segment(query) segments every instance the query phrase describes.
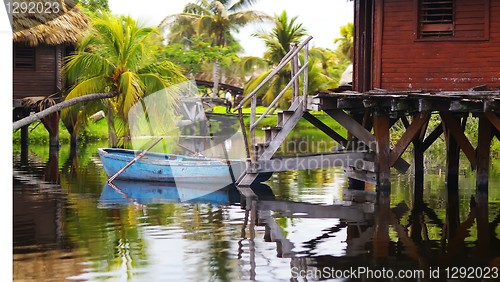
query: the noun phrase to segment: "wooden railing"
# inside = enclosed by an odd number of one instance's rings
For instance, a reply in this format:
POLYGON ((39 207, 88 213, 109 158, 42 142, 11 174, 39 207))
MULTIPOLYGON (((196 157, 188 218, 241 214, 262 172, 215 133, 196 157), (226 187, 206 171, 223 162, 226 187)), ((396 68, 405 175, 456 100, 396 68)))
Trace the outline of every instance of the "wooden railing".
POLYGON ((300 97, 299 80, 300 75, 303 74, 303 103, 304 111, 307 107, 308 77, 308 46, 313 36, 308 36, 300 45, 292 44, 289 52, 285 55, 281 61, 268 76, 259 83, 257 87, 248 94, 242 100, 235 108, 238 112, 241 126, 246 148, 247 159, 255 163, 257 159, 255 150, 251 156, 250 151, 250 145, 254 148, 256 143, 255 136, 255 131, 258 124, 263 120, 282 98, 286 91, 292 86, 292 105, 300 97), (262 114, 258 118, 256 113, 257 101, 257 92, 263 87, 276 75, 286 67, 289 62, 291 65, 291 78, 288 83, 273 100, 262 114), (250 143, 246 133, 246 127, 243 118, 242 107, 251 99, 250 126, 250 143), (304 53, 303 62, 302 66, 300 63, 299 56, 302 49, 304 53))

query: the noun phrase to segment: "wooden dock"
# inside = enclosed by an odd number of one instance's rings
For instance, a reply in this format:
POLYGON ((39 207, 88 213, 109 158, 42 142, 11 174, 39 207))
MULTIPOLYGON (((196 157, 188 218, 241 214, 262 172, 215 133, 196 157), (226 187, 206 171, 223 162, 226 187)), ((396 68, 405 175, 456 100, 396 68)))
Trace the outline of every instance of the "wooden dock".
POLYGON ((401 173, 406 173, 412 162, 416 191, 423 189, 424 168, 423 163, 425 151, 443 134, 446 141, 446 183, 449 189, 457 189, 460 149, 464 153, 473 169, 477 172, 476 185, 478 191, 487 192, 490 160, 490 147, 493 136, 500 139, 500 91, 477 91, 473 89, 458 92, 392 91, 377 90, 361 93, 350 91, 345 92, 325 91, 313 96, 307 96, 307 45, 310 38, 298 46, 294 46, 290 52, 270 75, 236 107, 240 114, 240 121, 244 132, 249 131, 250 136, 245 135, 247 146, 247 171, 236 181, 242 192, 255 180, 259 173, 336 166, 334 164, 342 163, 354 186, 367 182, 376 182, 378 191, 390 191, 390 169, 394 168, 401 173), (301 118, 305 119, 338 143, 343 151, 311 156, 292 156, 294 162, 284 157, 276 158, 274 155, 287 136, 295 127, 301 118), (291 63, 292 79, 261 116, 257 116, 255 109, 256 105, 256 92, 287 63, 291 63), (292 92, 291 106, 286 110, 279 111, 276 116, 276 126, 259 128, 258 124, 278 102, 290 87, 292 92), (311 111, 323 111, 347 130, 349 136, 343 136, 326 123, 313 116, 311 111), (464 133, 470 117, 477 117, 478 141, 471 142, 464 133), (401 121, 405 128, 404 132, 394 145, 390 141, 395 139, 391 134, 391 129, 397 121, 401 121), (247 101, 251 101, 251 113, 250 124, 246 125, 243 121, 241 108, 247 101), (402 155, 413 143, 413 161, 403 160, 402 155), (428 128, 430 118, 434 115, 438 115, 441 121, 435 128, 428 128), (262 129, 265 133, 265 142, 257 142, 254 131, 262 129), (301 66, 297 55, 303 50, 304 62, 301 66), (299 77, 303 78, 304 89, 299 89, 299 77), (290 167, 282 166, 286 162, 290 162, 290 167), (307 164, 298 168, 300 163, 307 164))

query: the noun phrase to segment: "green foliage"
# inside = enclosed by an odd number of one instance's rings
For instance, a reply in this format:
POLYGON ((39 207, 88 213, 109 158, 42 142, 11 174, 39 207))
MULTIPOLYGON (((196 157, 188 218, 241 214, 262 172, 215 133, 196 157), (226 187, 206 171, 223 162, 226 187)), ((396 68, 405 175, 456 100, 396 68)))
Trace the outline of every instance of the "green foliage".
POLYGON ((256 1, 232 1, 224 0, 214 1, 202 0, 195 3, 188 3, 185 7, 183 13, 172 15, 165 18, 160 25, 160 27, 169 29, 169 33, 167 37, 170 43, 179 43, 185 45, 192 45, 192 42, 186 39, 191 37, 195 33, 199 35, 203 41, 215 46, 228 46, 238 44, 233 35, 234 32, 238 32, 241 28, 252 22, 261 22, 269 18, 266 14, 258 11, 243 10, 256 1))
POLYGON ((347 58, 352 61, 353 57, 354 43, 354 25, 352 22, 340 27, 340 33, 342 37, 340 38, 336 38, 334 39, 334 43, 338 44, 338 50, 347 58))
MULTIPOLYGON (((306 29, 297 21, 298 17, 289 18, 285 10, 279 16, 275 15, 275 26, 270 33, 264 33, 256 34, 256 36, 264 40, 267 48, 263 58, 272 66, 277 66, 282 59, 290 50, 290 45, 300 43, 301 39, 307 34, 306 29)), ((311 52, 308 68, 308 94, 314 94, 321 90, 332 88, 336 86, 335 82, 331 79, 327 71, 324 51, 317 49, 311 52)), ((291 70, 288 65, 269 81, 257 94, 262 97, 262 104, 269 105, 285 87, 291 79, 291 70)), ((247 83, 244 88, 244 93, 247 94, 253 91, 273 70, 269 69, 256 76, 247 83)), ((283 97, 279 103, 280 107, 286 108, 292 95, 291 88, 285 92, 283 97)), ((302 62, 305 59, 301 58, 302 62)))
MULTIPOLYGON (((111 92, 116 93, 116 97, 106 100, 108 123, 109 142, 112 147, 125 145, 128 135, 128 112, 132 106, 145 96, 167 88, 186 79, 179 68, 171 62, 166 60, 158 60, 161 38, 158 31, 154 28, 142 27, 130 17, 122 16, 115 16, 105 13, 93 19, 92 26, 81 41, 75 54, 69 57, 63 70, 71 87, 64 99, 69 99, 93 93, 111 92)), ((95 103, 79 107, 76 115, 74 110, 62 110, 63 119, 71 114, 76 119, 80 116, 86 116, 90 113, 95 112, 95 103)), ((176 103, 176 97, 169 96, 172 104, 176 103)))
POLYGON ((75 0, 74 3, 79 5, 81 7, 88 13, 91 15, 93 15, 105 12, 110 12, 109 3, 108 5, 108 0, 75 0))
POLYGON ((239 58, 236 53, 240 47, 236 45, 226 46, 214 46, 202 40, 201 36, 197 35, 192 35, 189 40, 193 44, 188 46, 178 43, 168 44, 165 48, 161 48, 162 53, 162 57, 182 67, 186 74, 195 74, 202 71, 202 66, 212 62, 216 60, 220 61, 222 66, 227 68, 233 64, 239 62, 239 58))

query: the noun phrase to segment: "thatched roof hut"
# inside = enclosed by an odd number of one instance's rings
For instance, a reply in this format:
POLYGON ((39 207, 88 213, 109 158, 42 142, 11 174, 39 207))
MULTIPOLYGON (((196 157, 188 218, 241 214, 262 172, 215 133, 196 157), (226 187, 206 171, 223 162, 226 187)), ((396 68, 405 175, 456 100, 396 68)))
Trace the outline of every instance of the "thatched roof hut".
POLYGON ((71 53, 79 39, 90 26, 90 18, 70 0, 53 0, 49 1, 35 0, 24 0, 30 5, 37 7, 44 7, 43 12, 31 13, 15 13, 12 18, 13 34, 13 73, 14 99, 21 99, 29 97, 59 97, 61 92, 65 88, 64 79, 61 73, 64 57, 71 53))
MULTIPOLYGON (((90 25, 90 19, 85 13, 70 0, 52 0, 50 3, 54 3, 58 9, 50 9, 49 12, 37 13, 17 13, 13 15, 13 41, 16 43, 23 43, 29 46, 37 46, 41 44, 52 45, 59 45, 67 43, 73 44, 77 42, 81 35, 90 25), (60 12, 55 13, 57 10, 60 12)), ((41 0, 28 0, 28 2, 42 3, 49 3, 49 2, 41 0)))

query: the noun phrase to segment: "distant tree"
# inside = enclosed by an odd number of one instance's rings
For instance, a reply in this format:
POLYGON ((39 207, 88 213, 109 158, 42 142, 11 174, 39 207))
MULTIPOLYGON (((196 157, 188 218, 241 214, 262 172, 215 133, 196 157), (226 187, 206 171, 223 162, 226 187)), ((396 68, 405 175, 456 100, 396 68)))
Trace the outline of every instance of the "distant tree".
POLYGON ((354 43, 354 27, 353 23, 348 23, 345 25, 340 27, 340 33, 342 37, 334 39, 334 43, 338 44, 338 50, 350 60, 352 61, 353 57, 354 43))
POLYGON ((84 8, 91 12, 92 13, 96 13, 109 12, 110 10, 108 2, 108 0, 74 0, 75 4, 79 4, 84 8))
MULTIPOLYGON (((290 46, 292 43, 296 44, 300 43, 301 39, 307 35, 307 32, 303 25, 297 21, 298 17, 289 18, 285 10, 279 16, 275 15, 275 26, 270 33, 260 33, 255 35, 264 40, 267 49, 264 54, 264 58, 270 66, 277 66, 282 59, 290 50, 290 46)), ((262 95, 262 103, 266 105, 270 104, 291 79, 291 69, 287 67, 274 76, 268 84, 263 87, 262 92, 257 94, 262 95)), ((308 69, 309 75, 308 89, 309 93, 314 93, 319 90, 325 89, 330 87, 331 80, 322 71, 321 67, 316 63, 317 59, 310 57, 308 69)), ((273 69, 264 72, 250 80, 245 86, 244 92, 249 93, 263 81, 273 69)), ((280 104, 281 107, 285 107, 287 102, 291 97, 291 88, 285 95, 280 104)))
MULTIPOLYGON (((257 11, 243 10, 253 3, 257 0, 241 0, 237 1, 231 0, 200 0, 195 3, 190 3, 185 6, 183 13, 169 16, 164 19, 159 26, 169 28, 170 31, 167 37, 170 43, 179 43, 188 46, 193 46, 189 39, 192 35, 198 35, 204 41, 210 44, 214 47, 221 47, 234 46, 237 42, 232 34, 249 23, 263 21, 270 18, 265 13, 257 11)), ((216 59, 213 62, 213 79, 214 85, 213 92, 216 96, 219 89, 220 77, 220 60, 216 59)))

